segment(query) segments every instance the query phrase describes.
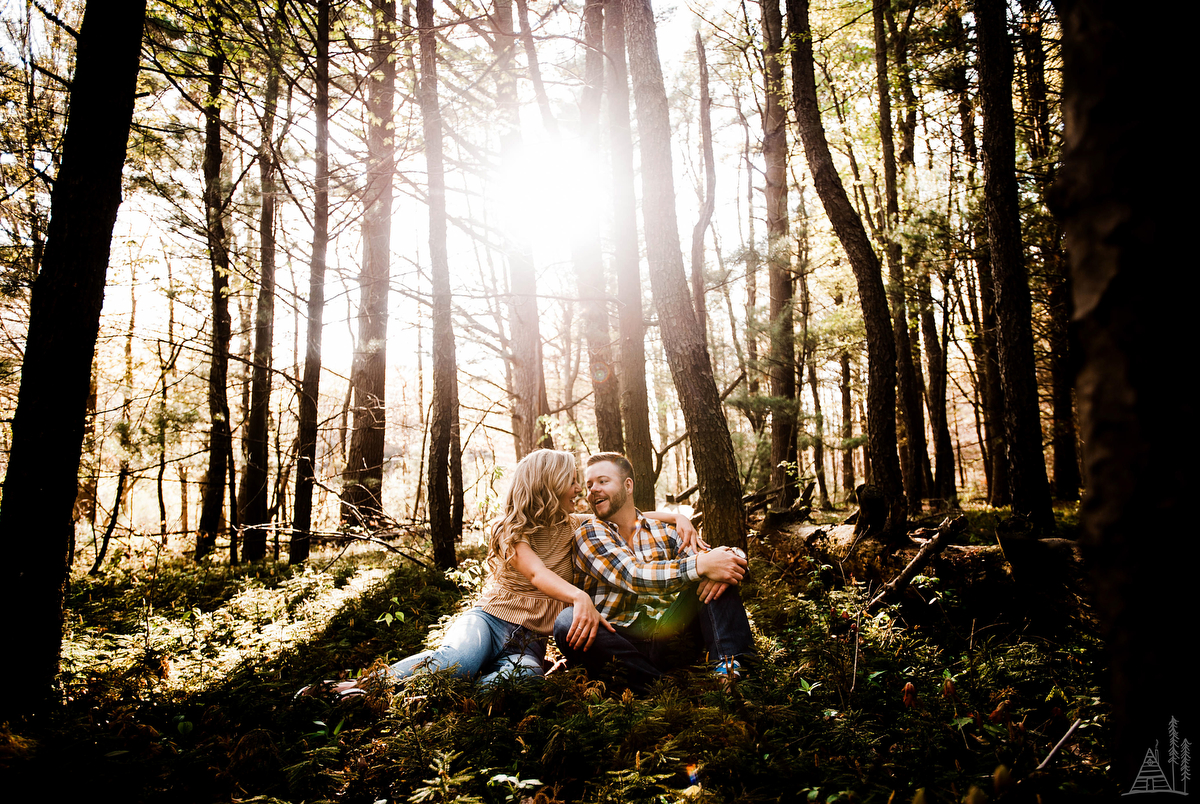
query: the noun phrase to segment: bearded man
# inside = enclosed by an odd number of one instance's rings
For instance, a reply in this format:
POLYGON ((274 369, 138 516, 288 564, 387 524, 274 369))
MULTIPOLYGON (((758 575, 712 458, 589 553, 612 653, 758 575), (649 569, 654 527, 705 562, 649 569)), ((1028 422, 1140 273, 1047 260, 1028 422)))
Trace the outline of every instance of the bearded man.
POLYGON ((746 613, 736 587, 748 567, 743 551, 728 547, 710 548, 697 536, 685 541, 673 525, 647 519, 633 504, 634 477, 631 463, 620 453, 597 453, 588 460, 585 475, 587 498, 597 519, 587 521, 576 530, 576 585, 591 595, 596 608, 612 627, 611 631, 600 629, 589 648, 572 648, 569 643, 574 611, 570 607, 557 617, 554 630, 557 645, 571 664, 584 667, 594 676, 614 661, 620 678, 638 692, 674 668, 696 660, 701 643, 713 672, 731 681, 743 670, 739 658, 753 652, 753 638, 746 613))

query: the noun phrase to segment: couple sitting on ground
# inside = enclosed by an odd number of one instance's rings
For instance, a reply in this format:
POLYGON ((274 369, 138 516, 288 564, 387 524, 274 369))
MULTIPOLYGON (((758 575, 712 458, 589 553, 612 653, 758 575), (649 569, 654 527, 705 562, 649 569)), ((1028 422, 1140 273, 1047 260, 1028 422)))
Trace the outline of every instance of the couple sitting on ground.
MULTIPOLYGON (((418 672, 444 670, 489 684, 503 676, 542 675, 547 637, 552 633, 569 665, 585 667, 591 675, 603 674, 614 660, 619 682, 639 692, 670 670, 696 658, 694 639, 700 637, 714 673, 735 679, 741 668, 737 658, 753 650, 753 638, 737 587, 748 565, 742 551, 730 547, 709 548, 686 517, 667 512, 640 513, 633 505, 634 476, 630 462, 618 453, 599 453, 588 459, 585 476, 587 497, 595 516, 575 514, 575 502, 581 492, 573 454, 539 449, 520 461, 513 475, 502 512, 488 541, 489 580, 475 606, 455 619, 438 648, 402 659, 385 670, 394 682, 418 672)), ((341 694, 355 694, 381 676, 369 676, 334 687, 341 694)))

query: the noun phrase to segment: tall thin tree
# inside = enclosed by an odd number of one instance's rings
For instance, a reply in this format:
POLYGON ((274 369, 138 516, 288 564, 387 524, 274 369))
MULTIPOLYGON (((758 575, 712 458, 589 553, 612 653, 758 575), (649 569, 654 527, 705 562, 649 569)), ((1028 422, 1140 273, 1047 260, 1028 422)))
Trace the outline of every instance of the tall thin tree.
POLYGON ((614 250, 619 308, 621 407, 626 453, 640 482, 635 485, 635 503, 641 510, 653 510, 655 502, 654 482, 655 473, 649 416, 649 399, 646 379, 645 330, 636 213, 633 146, 625 29, 625 0, 605 0, 604 38, 607 69, 608 126, 611 166, 614 230, 614 250))
POLYGON ((888 516, 882 525, 884 533, 895 534, 902 532, 906 523, 906 506, 896 444, 895 343, 882 276, 882 266, 869 241, 858 213, 853 208, 833 162, 822 124, 817 96, 808 0, 788 0, 788 30, 792 47, 793 95, 799 130, 816 189, 836 234, 849 258, 858 288, 866 331, 868 366, 867 418, 868 452, 871 474, 885 500, 888 516))
POLYGON ((275 150, 275 121, 280 82, 281 32, 285 7, 283 0, 278 0, 273 16, 264 22, 266 37, 266 76, 258 158, 260 186, 259 242, 260 262, 259 289, 255 313, 253 362, 250 405, 245 434, 246 463, 240 489, 239 518, 246 526, 243 539, 243 558, 249 562, 265 557, 269 514, 269 424, 272 358, 274 336, 276 179, 277 161, 275 150))
POLYGON ((437 59, 437 34, 434 24, 432 0, 417 0, 421 75, 418 88, 418 99, 421 108, 428 178, 429 218, 429 240, 432 286, 433 405, 430 426, 430 452, 428 476, 429 516, 435 562, 439 568, 448 569, 458 565, 455 553, 450 490, 451 450, 455 448, 453 428, 454 409, 457 405, 457 372, 449 274, 445 176, 442 138, 443 126, 438 96, 437 59))
POLYGON ((779 489, 774 501, 779 508, 787 508, 797 496, 796 484, 789 482, 797 464, 797 404, 793 295, 792 246, 789 234, 787 118, 786 107, 787 92, 784 77, 783 20, 779 0, 759 0, 762 9, 764 82, 763 146, 767 235, 767 257, 770 295, 769 372, 772 399, 770 457, 770 481, 772 488, 779 489))
POLYGON ((328 246, 329 202, 329 60, 330 0, 318 0, 315 30, 316 57, 314 66, 315 114, 314 193, 313 228, 309 293, 307 308, 306 353, 299 403, 297 474, 293 521, 293 535, 289 547, 289 563, 299 563, 308 558, 311 543, 312 499, 316 476, 316 450, 323 322, 325 270, 328 246))
POLYGON ((348 524, 370 524, 383 510, 382 490, 386 418, 386 369, 393 185, 395 166, 394 122, 396 13, 395 0, 371 0, 373 34, 367 83, 367 173, 363 193, 363 260, 359 278, 358 330, 351 382, 354 394, 352 436, 343 479, 341 520, 348 524))
POLYGON ((1027 269, 1024 260, 1015 165, 1015 136, 1012 101, 1013 54, 1007 31, 1006 4, 1003 0, 976 0, 974 8, 979 46, 980 100, 983 112, 982 157, 984 169, 984 208, 995 287, 1000 380, 1004 401, 1004 424, 1013 510, 1027 516, 1037 528, 1048 529, 1054 524, 1043 450, 1031 323, 1032 313, 1027 269))
MULTIPOLYGON (((589 373, 594 396, 598 443, 600 451, 625 452, 620 409, 620 382, 616 372, 608 308, 608 300, 599 225, 602 217, 596 204, 600 177, 598 169, 592 166, 583 184, 579 199, 581 219, 572 247, 588 353, 589 373)), ((592 155, 600 152, 600 115, 604 76, 604 0, 587 0, 584 11, 585 66, 583 94, 580 105, 581 138, 584 152, 592 155)))
POLYGON ((666 93, 661 70, 654 17, 649 0, 627 0, 625 25, 640 139, 645 237, 653 295, 659 316, 662 339, 687 426, 704 509, 706 537, 711 543, 745 546, 745 514, 741 501, 741 484, 728 427, 713 374, 710 358, 690 299, 679 240, 672 169, 671 132, 666 93))
MULTIPOLYGON (((220 44, 220 17, 214 16, 210 21, 210 39, 212 51, 207 57, 207 95, 204 107, 205 141, 203 165, 207 244, 211 269, 211 322, 208 403, 210 422, 207 471, 203 492, 196 544, 196 559, 202 558, 215 550, 224 505, 227 473, 232 476, 232 438, 227 384, 232 321, 229 308, 230 260, 225 211, 227 200, 222 181, 223 147, 222 141, 221 98, 226 58, 220 44)), ((236 516, 236 506, 232 506, 230 516, 236 516)))

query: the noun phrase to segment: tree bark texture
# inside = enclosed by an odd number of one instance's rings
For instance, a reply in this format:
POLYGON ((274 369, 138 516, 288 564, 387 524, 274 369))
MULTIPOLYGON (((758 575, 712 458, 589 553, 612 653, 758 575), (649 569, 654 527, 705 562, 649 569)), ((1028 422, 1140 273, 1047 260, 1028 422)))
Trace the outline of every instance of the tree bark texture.
POLYGON ((239 518, 246 526, 243 541, 243 558, 249 562, 265 557, 269 522, 269 432, 269 422, 274 324, 275 282, 275 216, 276 212, 275 179, 276 163, 274 138, 275 116, 279 90, 279 59, 281 27, 285 5, 279 0, 271 23, 269 60, 258 156, 261 193, 259 226, 260 242, 260 275, 255 317, 255 336, 250 409, 247 418, 245 441, 246 464, 240 489, 239 518))
POLYGON ((975 12, 979 50, 979 77, 983 124, 984 208, 995 288, 1000 382, 1004 400, 1004 424, 1013 510, 1030 518, 1038 528, 1048 529, 1054 524, 1043 451, 1033 350, 1031 299, 1022 243, 1015 166, 1015 136, 1012 101, 1013 60, 1006 22, 1006 3, 1001 0, 975 0, 975 12))
POLYGON ((205 127, 205 146, 203 166, 208 249, 212 273, 211 288, 212 323, 208 388, 208 402, 210 421, 207 479, 202 498, 196 545, 196 559, 202 558, 215 550, 224 505, 226 472, 232 450, 230 415, 227 392, 229 354, 232 322, 229 309, 230 265, 225 218, 226 200, 221 180, 223 156, 221 137, 221 110, 218 102, 222 91, 225 57, 219 50, 208 58, 208 104, 204 107, 205 127))
POLYGON ((393 179, 395 156, 393 117, 396 70, 395 64, 396 12, 394 0, 371 0, 374 28, 371 66, 368 79, 367 174, 363 195, 363 263, 359 279, 358 334, 351 379, 354 395, 352 437, 343 479, 341 521, 346 524, 366 524, 382 511, 382 491, 386 414, 386 369, 393 179))
POLYGON ((797 496, 798 487, 788 483, 789 473, 797 470, 797 398, 793 300, 792 246, 789 236, 786 88, 784 79, 783 20, 779 0, 760 0, 763 28, 763 59, 765 70, 763 153, 765 164, 765 208, 767 227, 767 257, 769 284, 770 342, 769 370, 771 395, 770 487, 781 489, 774 502, 777 508, 786 509, 797 496))
POLYGON ((297 473, 292 538, 289 547, 289 564, 300 563, 308 558, 311 541, 312 496, 316 477, 316 452, 319 390, 322 359, 324 288, 328 244, 329 202, 329 52, 330 0, 318 0, 316 30, 315 91, 315 125, 313 239, 310 263, 310 282, 307 308, 306 353, 299 403, 297 473))
MULTIPOLYGON (((582 205, 581 232, 572 243, 588 353, 589 374, 593 391, 599 451, 621 452, 625 450, 620 409, 621 386, 616 372, 607 303, 608 299, 599 226, 600 220, 599 210, 593 208, 593 195, 587 189, 599 186, 600 178, 597 171, 589 179, 582 205)), ((584 10, 584 35, 586 44, 584 86, 580 113, 584 152, 597 154, 600 149, 600 109, 604 80, 604 6, 602 0, 588 0, 584 10)))
POLYGON ((443 124, 438 99, 436 38, 432 0, 417 0, 421 71, 418 92, 422 115, 429 186, 429 219, 432 298, 433 401, 430 426, 430 451, 428 476, 429 516, 435 564, 443 570, 457 566, 451 492, 451 450, 455 448, 454 425, 458 394, 455 346, 452 316, 448 253, 445 180, 443 158, 443 124))
POLYGON ((47 705, 59 667, 62 631, 64 586, 68 575, 73 528, 72 519, 92 367, 113 228, 121 198, 121 178, 133 109, 145 7, 144 0, 87 4, 81 24, 60 165, 51 195, 51 214, 43 259, 32 289, 29 326, 0 520, 6 552, 0 595, 5 610, 11 613, 8 632, 21 657, 3 663, 3 682, 12 693, 0 702, 0 717, 6 719, 35 711, 47 705))
POLYGON ((632 465, 637 479, 634 492, 635 505, 642 510, 653 510, 655 506, 655 470, 649 418, 648 391, 646 381, 645 333, 637 226, 630 102, 626 55, 625 18, 625 0, 604 0, 604 36, 607 71, 608 118, 614 221, 614 256, 617 278, 621 403, 626 455, 632 465))
POLYGON ((871 247, 860 218, 851 204, 834 165, 821 121, 817 95, 807 0, 788 0, 788 23, 792 46, 792 74, 798 125, 816 189, 835 231, 849 258, 858 288, 866 331, 868 359, 867 425, 869 461, 874 483, 884 495, 888 511, 885 532, 891 534, 904 531, 907 511, 897 452, 895 419, 896 399, 894 383, 896 358, 895 345, 879 259, 871 247))
POLYGON ((1180 392, 1177 352, 1162 346, 1194 341, 1196 276, 1178 271, 1192 250, 1189 207, 1178 203, 1178 173, 1161 170, 1162 128, 1148 109, 1170 108, 1177 100, 1172 82, 1146 82, 1146 65, 1186 70, 1163 53, 1182 63, 1193 35, 1189 26, 1163 26, 1155 16, 1130 13, 1128 5, 1112 0, 1061 0, 1056 3, 1063 29, 1064 161, 1052 201, 1065 229, 1082 362, 1077 381, 1087 492, 1081 511, 1085 545, 1095 584, 1095 600, 1107 632, 1113 716, 1114 778, 1125 790, 1131 785, 1149 748, 1165 737, 1170 717, 1179 719, 1187 736, 1197 721, 1189 633, 1179 618, 1194 610, 1194 517, 1193 499, 1198 483, 1195 393, 1180 392))
POLYGON ((730 436, 707 349, 692 307, 683 264, 675 207, 669 113, 659 58, 653 11, 648 0, 628 0, 625 21, 642 156, 643 219, 652 290, 659 316, 662 339, 687 426, 704 509, 706 539, 712 544, 745 546, 745 516, 741 501, 741 486, 730 436))

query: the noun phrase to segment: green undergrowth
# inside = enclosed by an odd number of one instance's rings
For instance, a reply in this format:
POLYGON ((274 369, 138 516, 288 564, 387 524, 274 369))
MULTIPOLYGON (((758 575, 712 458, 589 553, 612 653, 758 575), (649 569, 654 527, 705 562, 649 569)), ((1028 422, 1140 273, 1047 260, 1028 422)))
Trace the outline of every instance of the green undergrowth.
POLYGON ((394 696, 374 695, 337 704, 321 696, 292 699, 299 687, 418 651, 461 606, 480 573, 470 569, 453 580, 401 560, 363 552, 318 568, 197 566, 178 558, 97 579, 77 578, 72 586, 63 679, 65 703, 48 722, 0 730, 0 766, 15 782, 55 778, 59 800, 319 802, 586 802, 927 801, 1054 801, 1113 794, 1103 746, 1107 708, 1099 698, 1099 643, 1083 630, 1056 637, 1030 632, 1024 623, 981 623, 951 605, 888 608, 872 618, 863 614, 863 592, 802 557, 756 562, 743 591, 761 655, 744 680, 729 688, 699 668, 676 673, 642 697, 576 670, 561 670, 540 681, 509 681, 487 691, 440 673, 414 679, 394 696), (1035 769, 1077 717, 1082 726, 1043 772, 1035 769))
MULTIPOLYGON (((988 546, 997 544, 996 531, 998 527, 1012 517, 1011 507, 994 507, 983 505, 965 505, 960 512, 966 519, 966 525, 960 533, 954 534, 951 543, 967 545, 984 545, 988 546)), ((1043 535, 1047 537, 1070 539, 1078 539, 1080 535, 1078 512, 1078 503, 1056 503, 1053 510, 1054 520, 1053 531, 1043 535)), ((926 524, 932 528, 941 515, 929 517, 926 524)))

